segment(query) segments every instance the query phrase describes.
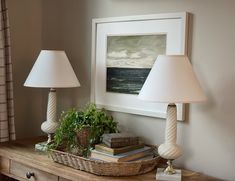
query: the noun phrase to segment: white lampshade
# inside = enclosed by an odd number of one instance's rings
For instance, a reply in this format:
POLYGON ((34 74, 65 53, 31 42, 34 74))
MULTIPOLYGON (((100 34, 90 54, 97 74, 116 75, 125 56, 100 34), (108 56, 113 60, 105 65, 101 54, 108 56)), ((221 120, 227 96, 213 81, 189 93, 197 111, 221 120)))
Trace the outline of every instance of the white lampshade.
POLYGON ((152 68, 139 94, 138 98, 143 100, 156 102, 171 103, 186 103, 206 101, 206 98, 194 73, 191 65, 187 57, 183 55, 159 55, 152 68))
POLYGON ((24 84, 24 86, 30 87, 59 88, 74 87, 78 87, 81 85, 80 84, 68 59, 64 51, 48 50, 42 50, 39 55, 33 67, 24 84))

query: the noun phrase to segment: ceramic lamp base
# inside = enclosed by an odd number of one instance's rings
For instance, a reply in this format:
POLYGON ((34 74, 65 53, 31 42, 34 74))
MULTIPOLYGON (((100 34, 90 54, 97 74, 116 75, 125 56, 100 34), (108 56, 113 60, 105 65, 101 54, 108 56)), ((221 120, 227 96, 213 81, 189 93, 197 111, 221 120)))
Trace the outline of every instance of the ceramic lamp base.
POLYGON ((175 169, 176 173, 172 174, 167 174, 164 172, 165 168, 158 168, 157 171, 156 176, 156 180, 167 181, 181 181, 182 177, 181 174, 181 170, 177 169, 175 169))
POLYGON ((48 98, 47 115, 47 120, 42 123, 41 128, 42 131, 48 134, 48 138, 47 143, 49 144, 52 140, 51 134, 55 133, 55 132, 59 125, 59 123, 56 118, 56 101, 57 103, 56 94, 56 90, 51 88, 49 93, 48 98))

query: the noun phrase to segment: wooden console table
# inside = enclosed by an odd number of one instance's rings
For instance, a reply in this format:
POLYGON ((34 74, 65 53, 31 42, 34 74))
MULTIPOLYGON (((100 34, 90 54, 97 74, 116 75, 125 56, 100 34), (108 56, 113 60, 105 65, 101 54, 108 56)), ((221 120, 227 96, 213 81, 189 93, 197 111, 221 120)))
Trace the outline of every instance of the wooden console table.
MULTIPOLYGON (((146 174, 137 176, 123 177, 110 177, 98 176, 81 171, 53 162, 49 156, 44 153, 40 152, 34 151, 34 144, 44 140, 42 138, 38 138, 34 139, 21 140, 7 143, 0 144, 0 173, 2 174, 21 181, 29 180, 36 181, 70 181, 68 180, 77 181, 143 181, 156 181, 155 176, 156 170, 146 174)), ((220 180, 203 175, 194 172, 183 170, 183 181, 209 181, 213 181, 220 180)))

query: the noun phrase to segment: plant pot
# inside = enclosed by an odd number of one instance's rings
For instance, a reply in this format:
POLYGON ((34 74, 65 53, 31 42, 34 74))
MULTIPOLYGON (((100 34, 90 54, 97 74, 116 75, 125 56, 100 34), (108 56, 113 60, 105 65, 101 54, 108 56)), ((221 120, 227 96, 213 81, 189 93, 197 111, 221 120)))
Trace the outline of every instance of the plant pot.
POLYGON ((89 146, 91 132, 91 128, 88 126, 84 126, 84 127, 80 129, 82 130, 77 131, 77 138, 78 142, 81 147, 86 148, 89 146))

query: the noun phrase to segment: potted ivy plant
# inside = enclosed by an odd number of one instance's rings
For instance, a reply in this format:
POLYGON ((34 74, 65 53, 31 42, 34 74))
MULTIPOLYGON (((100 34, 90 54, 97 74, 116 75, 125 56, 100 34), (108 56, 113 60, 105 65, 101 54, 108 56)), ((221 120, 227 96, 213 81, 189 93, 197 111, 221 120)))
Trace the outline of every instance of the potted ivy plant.
POLYGON ((117 124, 112 117, 108 115, 104 109, 99 110, 95 104, 88 104, 85 108, 81 110, 71 109, 65 112, 62 112, 60 119, 60 125, 56 131, 54 137, 54 142, 50 146, 50 148, 55 149, 63 150, 64 151, 83 156, 88 156, 91 148, 97 143, 101 142, 101 136, 105 133, 113 133, 118 132, 117 124))

